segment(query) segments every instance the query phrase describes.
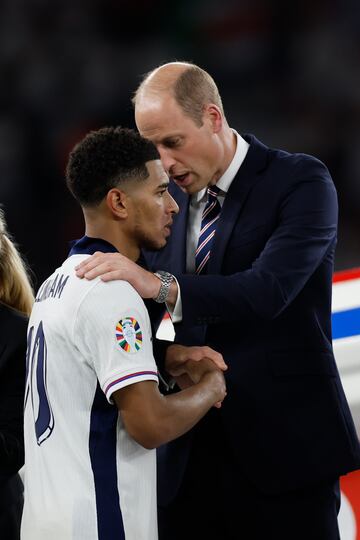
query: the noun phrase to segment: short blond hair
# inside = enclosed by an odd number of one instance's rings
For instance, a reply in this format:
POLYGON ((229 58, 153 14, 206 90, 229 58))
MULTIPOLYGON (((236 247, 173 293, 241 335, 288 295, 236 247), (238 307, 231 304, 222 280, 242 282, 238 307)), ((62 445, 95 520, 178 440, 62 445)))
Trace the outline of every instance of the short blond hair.
POLYGON ((8 232, 3 210, 0 207, 0 301, 17 310, 27 315, 30 314, 34 301, 34 296, 28 269, 13 240, 8 232))

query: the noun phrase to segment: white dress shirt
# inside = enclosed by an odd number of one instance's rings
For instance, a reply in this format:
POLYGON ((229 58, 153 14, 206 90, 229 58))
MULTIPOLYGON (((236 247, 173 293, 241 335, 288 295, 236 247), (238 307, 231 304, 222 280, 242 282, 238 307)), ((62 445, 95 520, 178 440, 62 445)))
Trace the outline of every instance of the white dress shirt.
MULTIPOLYGON (((189 273, 195 273, 195 252, 197 248, 201 225, 202 215, 207 202, 207 187, 192 196, 190 202, 187 229, 186 256, 186 271, 189 273)), ((233 131, 237 138, 236 150, 234 156, 229 166, 217 182, 216 185, 220 190, 218 197, 221 207, 232 182, 244 160, 248 151, 249 145, 234 129, 233 131)), ((181 293, 178 281, 178 294, 176 304, 172 314, 170 313, 173 323, 182 321, 182 310, 181 293)))

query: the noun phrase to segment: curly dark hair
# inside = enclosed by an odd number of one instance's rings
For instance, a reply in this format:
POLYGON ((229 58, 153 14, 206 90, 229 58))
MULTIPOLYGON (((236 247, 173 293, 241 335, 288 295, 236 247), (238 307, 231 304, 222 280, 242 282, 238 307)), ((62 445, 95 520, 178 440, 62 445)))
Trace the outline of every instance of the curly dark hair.
POLYGON ((159 153, 152 142, 140 136, 135 130, 118 127, 105 127, 98 130, 89 132, 71 151, 66 169, 66 182, 70 191, 78 202, 84 206, 93 206, 99 204, 109 190, 120 185, 127 180, 145 180, 149 175, 145 162, 160 159, 159 153))

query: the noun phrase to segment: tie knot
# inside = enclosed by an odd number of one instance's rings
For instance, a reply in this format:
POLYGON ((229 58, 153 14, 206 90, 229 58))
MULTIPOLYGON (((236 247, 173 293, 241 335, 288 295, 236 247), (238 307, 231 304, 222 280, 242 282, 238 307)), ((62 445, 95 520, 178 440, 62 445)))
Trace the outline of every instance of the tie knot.
POLYGON ((209 201, 216 199, 220 191, 220 188, 219 188, 215 185, 211 186, 210 186, 207 188, 208 200, 209 201))

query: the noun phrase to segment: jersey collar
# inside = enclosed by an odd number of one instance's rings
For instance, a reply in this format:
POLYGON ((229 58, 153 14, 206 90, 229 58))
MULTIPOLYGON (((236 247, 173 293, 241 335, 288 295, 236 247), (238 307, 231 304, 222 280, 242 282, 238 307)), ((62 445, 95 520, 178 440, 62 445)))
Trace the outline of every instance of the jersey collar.
POLYGON ((95 238, 89 237, 85 235, 81 238, 77 240, 70 242, 70 248, 69 256, 77 254, 86 254, 93 255, 96 251, 107 252, 119 252, 112 244, 105 240, 100 238, 95 238))

